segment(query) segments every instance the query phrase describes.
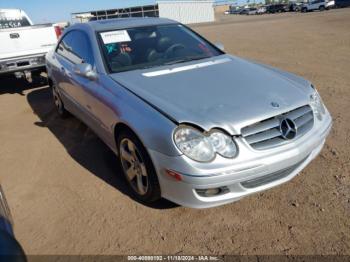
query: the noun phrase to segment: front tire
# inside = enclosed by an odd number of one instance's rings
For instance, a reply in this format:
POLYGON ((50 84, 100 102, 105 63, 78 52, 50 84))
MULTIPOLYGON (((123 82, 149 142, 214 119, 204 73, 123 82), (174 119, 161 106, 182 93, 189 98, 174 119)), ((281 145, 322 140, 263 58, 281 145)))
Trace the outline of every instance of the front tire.
POLYGON ((118 156, 120 165, 124 175, 135 197, 142 202, 149 204, 156 202, 161 198, 161 193, 158 178, 151 160, 145 148, 137 137, 129 131, 123 130, 117 137, 118 156))
POLYGON ((325 7, 324 6, 320 6, 319 9, 319 11, 324 11, 325 9, 325 7))

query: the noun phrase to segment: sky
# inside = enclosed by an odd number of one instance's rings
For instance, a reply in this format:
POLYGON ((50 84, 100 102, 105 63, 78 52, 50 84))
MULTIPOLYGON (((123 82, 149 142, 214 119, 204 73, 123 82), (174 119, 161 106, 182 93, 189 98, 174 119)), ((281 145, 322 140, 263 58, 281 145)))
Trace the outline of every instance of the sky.
POLYGON ((86 11, 95 10, 118 8, 133 6, 143 5, 148 4, 154 4, 156 0, 0 0, 0 9, 15 8, 24 10, 32 20, 35 23, 44 23, 66 21, 72 20, 70 14, 74 12, 82 12, 86 11))

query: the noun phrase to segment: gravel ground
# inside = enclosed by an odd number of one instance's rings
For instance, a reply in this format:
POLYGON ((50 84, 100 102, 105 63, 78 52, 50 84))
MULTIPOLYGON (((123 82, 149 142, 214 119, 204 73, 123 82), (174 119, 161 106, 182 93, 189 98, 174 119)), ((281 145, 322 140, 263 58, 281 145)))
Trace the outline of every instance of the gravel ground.
POLYGON ((12 79, 1 79, 0 96, 0 146, 1 183, 7 195, 15 222, 15 232, 27 254, 346 254, 350 254, 350 115, 348 111, 350 104, 350 8, 324 12, 255 16, 220 16, 217 23, 197 25, 192 27, 210 40, 223 42, 227 52, 275 66, 300 75, 311 80, 319 90, 334 119, 334 127, 321 154, 294 180, 277 188, 244 199, 238 202, 212 209, 197 210, 180 207, 164 201, 155 206, 144 206, 131 198, 113 154, 87 127, 75 118, 60 120, 54 110, 48 87, 40 84, 36 86, 12 79))

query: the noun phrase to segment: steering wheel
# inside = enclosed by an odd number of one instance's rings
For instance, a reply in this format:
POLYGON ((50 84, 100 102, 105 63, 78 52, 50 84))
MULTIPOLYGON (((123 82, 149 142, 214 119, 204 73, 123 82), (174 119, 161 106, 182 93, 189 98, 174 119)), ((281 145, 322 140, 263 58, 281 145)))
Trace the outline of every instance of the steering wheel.
POLYGON ((174 44, 170 46, 165 52, 165 57, 167 58, 171 58, 174 53, 176 50, 185 49, 185 46, 181 44, 174 44))

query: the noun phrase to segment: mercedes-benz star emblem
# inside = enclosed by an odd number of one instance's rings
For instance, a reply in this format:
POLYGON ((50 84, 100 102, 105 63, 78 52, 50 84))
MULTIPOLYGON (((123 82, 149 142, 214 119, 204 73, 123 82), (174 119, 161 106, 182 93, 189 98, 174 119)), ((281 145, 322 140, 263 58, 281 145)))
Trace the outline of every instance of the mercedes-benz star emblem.
POLYGON ((280 131, 284 139, 288 139, 289 140, 295 138, 297 134, 297 129, 295 123, 291 119, 287 118, 286 118, 282 120, 280 124, 280 131))

